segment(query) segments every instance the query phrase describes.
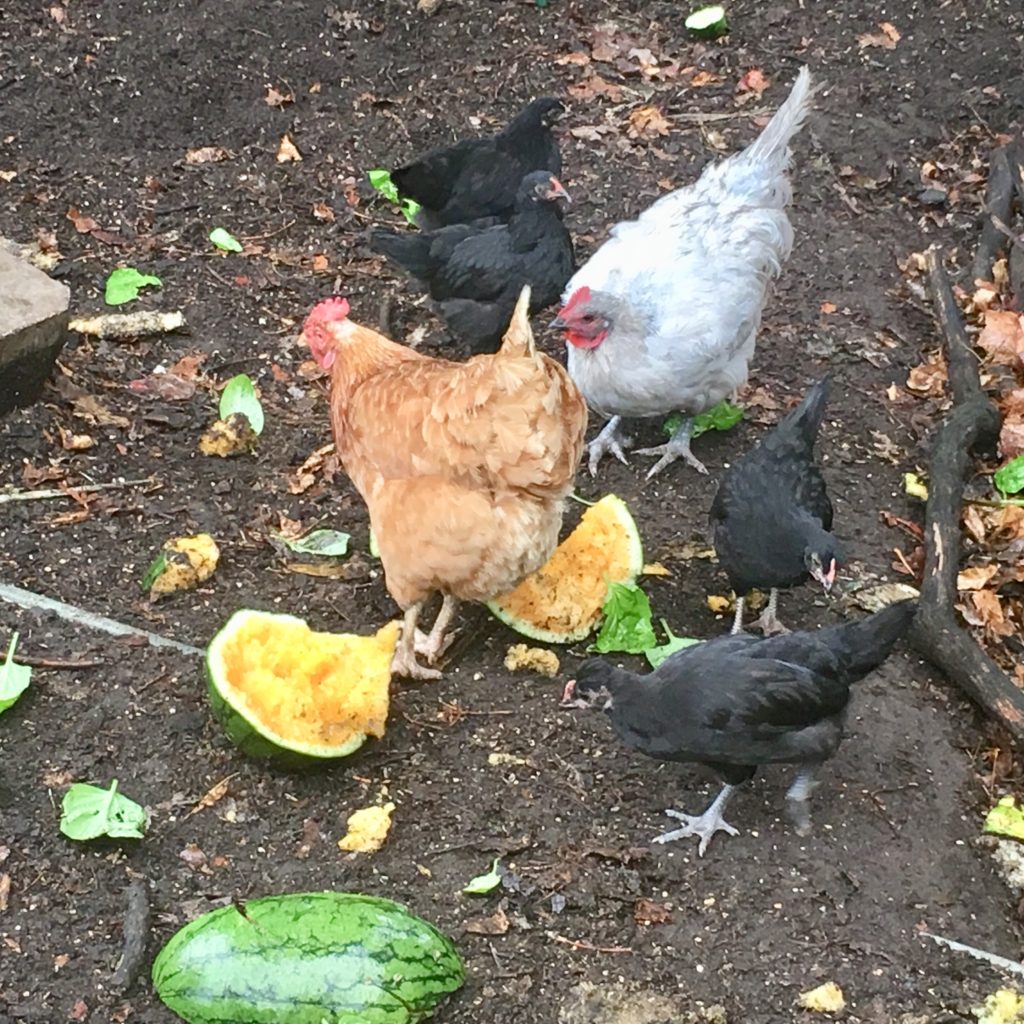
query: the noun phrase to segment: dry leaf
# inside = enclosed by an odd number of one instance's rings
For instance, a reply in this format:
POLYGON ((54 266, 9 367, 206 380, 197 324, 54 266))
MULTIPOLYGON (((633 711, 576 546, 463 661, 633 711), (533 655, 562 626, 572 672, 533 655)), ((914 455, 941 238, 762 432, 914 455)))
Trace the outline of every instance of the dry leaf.
POLYGON ((880 22, 879 27, 882 31, 876 34, 868 33, 858 36, 858 43, 861 48, 877 47, 889 50, 894 49, 901 38, 900 32, 889 22, 880 22))
POLYGON ((634 910, 634 920, 640 925, 664 924, 671 921, 671 912, 667 906, 641 897, 636 903, 634 910))
POLYGON ((315 202, 312 207, 312 213, 315 220, 325 223, 333 223, 336 218, 334 211, 327 203, 321 202, 315 202))
POLYGON ((591 57, 583 51, 574 51, 557 58, 554 63, 560 66, 568 65, 585 66, 590 63, 591 57))
POLYGON ((127 387, 134 392, 148 397, 166 401, 183 401, 192 397, 196 390, 196 386, 193 380, 182 377, 172 372, 165 372, 151 375, 147 377, 131 381, 127 387))
POLYGON ((125 428, 130 426, 130 421, 126 418, 110 412, 94 395, 83 395, 73 400, 72 407, 74 415, 96 425, 103 426, 115 426, 125 428))
POLYGON ((690 80, 690 85, 694 87, 698 88, 721 82, 722 80, 721 76, 715 74, 707 71, 698 71, 690 80))
POLYGON ((1003 418, 999 441, 1000 450, 1004 458, 1011 459, 1024 452, 1024 388, 1019 388, 1011 391, 1002 397, 998 402, 1003 418))
POLYGON ((220 162, 232 159, 232 155, 227 149, 217 146, 206 146, 186 150, 185 159, 187 164, 201 164, 213 162, 220 162))
POLYGON ((820 312, 827 315, 837 312, 837 306, 833 303, 829 301, 823 301, 820 305, 820 312))
POLYGON ((324 273, 329 272, 330 268, 328 257, 325 254, 319 253, 313 256, 311 263, 312 269, 314 273, 324 273))
POLYGON ((317 563, 296 563, 288 562, 282 567, 287 571, 297 574, 323 578, 345 579, 353 576, 353 563, 334 564, 329 562, 317 563))
POLYGON ((568 92, 573 98, 581 100, 589 100, 599 96, 604 96, 613 102, 619 102, 623 96, 623 91, 622 87, 609 82, 597 74, 592 74, 584 80, 569 87, 568 92))
POLYGON ((654 138, 669 135, 670 123, 655 106, 646 106, 634 110, 629 116, 627 134, 628 138, 654 138))
POLYGON ((302 494, 316 483, 316 473, 323 470, 326 456, 334 451, 334 447, 332 443, 315 451, 305 461, 288 479, 288 489, 291 494, 302 494))
POLYGON ((227 794, 228 784, 237 773, 233 773, 220 781, 208 790, 200 800, 187 814, 186 818, 190 817, 195 814, 216 804, 227 794))
POLYGON ((294 95, 291 91, 286 92, 282 92, 274 86, 268 84, 264 102, 269 106, 277 108, 281 108, 294 102, 294 95))
POLYGON ((509 917, 500 906, 492 915, 467 919, 464 924, 464 930, 469 933, 483 935, 502 935, 507 933, 510 927, 509 917))
POLYGON ((393 813, 395 809, 394 803, 390 802, 382 806, 374 806, 360 809, 351 814, 347 820, 347 832, 337 843, 339 850, 350 852, 371 853, 377 852, 384 844, 391 827, 393 813))
POLYGON ((67 212, 67 219, 72 222, 77 232, 82 234, 89 233, 99 228, 98 223, 92 218, 80 213, 78 209, 74 207, 70 207, 67 212))
POLYGON ((556 677, 559 671, 559 660, 557 654, 551 650, 528 646, 520 642, 509 647, 503 663, 509 671, 523 670, 532 671, 551 678, 556 677))
POLYGON ((444 0, 418 0, 417 5, 417 10, 424 14, 429 16, 434 14, 439 8, 444 0))
POLYGON ((973 591, 983 588, 999 571, 998 565, 989 564, 984 566, 972 567, 960 571, 957 578, 957 591, 973 591))
POLYGON ((303 158, 291 138, 287 133, 281 138, 277 152, 276 159, 278 163, 291 162, 300 162, 303 158))
POLYGON ((736 87, 736 91, 739 95, 737 101, 740 105, 752 99, 759 99, 771 84, 769 79, 765 77, 762 71, 756 67, 747 71, 739 80, 736 87))
POLYGON ((6 911, 8 907, 9 899, 11 888, 11 879, 9 874, 5 873, 0 876, 0 912, 6 911))
POLYGON ((1014 365, 1024 354, 1024 314, 1019 314, 1009 311, 989 309, 984 313, 984 326, 977 340, 977 345, 989 353, 994 362, 1007 365, 1014 365))
POLYGON ((906 387, 917 394, 932 397, 941 397, 945 392, 945 386, 948 379, 946 361, 941 353, 936 353, 926 362, 912 368, 909 372, 906 387))
POLYGON ((78 999, 71 1010, 68 1015, 68 1019, 75 1022, 81 1022, 87 1019, 89 1012, 87 1003, 83 999, 78 999))
POLYGON ((707 595, 707 605, 710 611, 715 614, 726 614, 734 609, 734 598, 721 595, 707 595))

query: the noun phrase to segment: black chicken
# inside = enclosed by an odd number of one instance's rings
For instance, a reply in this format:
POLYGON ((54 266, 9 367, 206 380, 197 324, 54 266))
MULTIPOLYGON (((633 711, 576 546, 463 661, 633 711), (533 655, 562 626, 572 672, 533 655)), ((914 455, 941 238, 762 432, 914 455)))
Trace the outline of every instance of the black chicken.
POLYGON ((553 97, 541 97, 528 104, 507 127, 493 137, 461 140, 453 146, 432 150, 417 160, 393 171, 391 177, 400 194, 415 200, 421 207, 416 219, 421 228, 428 230, 487 217, 498 217, 506 221, 513 213, 517 191, 524 177, 531 171, 545 170, 557 177, 561 174, 561 157, 557 143, 549 129, 564 110, 562 103, 553 97))
POLYGON ((390 258, 424 283, 454 335, 473 353, 496 352, 523 285, 531 285, 531 314, 557 301, 574 268, 572 240, 558 213, 558 200, 570 200, 559 180, 544 170, 525 175, 517 192, 515 210, 507 224, 491 226, 455 224, 430 232, 397 233, 378 229, 371 232, 370 246, 390 258))
POLYGON ((829 377, 816 382, 804 398, 754 449, 734 462, 722 479, 709 513, 714 547, 737 597, 733 633, 742 630, 744 597, 752 588, 770 589, 769 603, 758 622, 766 634, 786 631, 777 618, 778 589, 792 587, 813 576, 828 594, 834 582, 837 564, 843 561, 841 547, 830 531, 834 514, 823 477, 815 462, 813 449, 828 399, 829 377))
POLYGON ((683 823, 683 827, 658 836, 654 842, 665 843, 689 836, 700 837, 698 852, 702 856, 716 831, 737 835, 737 830, 723 820, 723 812, 736 787, 752 779, 759 764, 790 763, 801 765, 787 796, 791 815, 801 835, 811 828, 807 800, 815 784, 814 771, 838 750, 851 686, 881 664, 914 618, 916 601, 901 601, 855 623, 844 623, 812 632, 798 632, 762 639, 744 633, 720 637, 680 650, 643 678, 600 659, 586 660, 564 690, 562 707, 599 707, 605 710, 618 737, 631 747, 659 760, 705 764, 719 774, 726 785, 700 817, 669 809, 665 813, 683 823))

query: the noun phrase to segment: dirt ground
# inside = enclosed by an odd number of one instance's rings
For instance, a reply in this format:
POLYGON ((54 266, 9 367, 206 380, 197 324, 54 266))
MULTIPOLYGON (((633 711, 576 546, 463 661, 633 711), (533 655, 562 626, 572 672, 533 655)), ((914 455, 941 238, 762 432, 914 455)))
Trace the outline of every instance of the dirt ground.
MULTIPOLYGON (((181 308, 192 331, 121 344, 72 337, 43 401, 0 422, 0 484, 23 488, 152 478, 155 483, 71 499, 0 504, 0 579, 201 647, 237 607, 290 610, 318 627, 368 632, 396 613, 367 552, 366 513, 342 474, 292 494, 288 480, 329 435, 322 384, 299 375, 298 323, 317 299, 340 290, 359 319, 375 324, 383 296, 393 294, 396 335, 426 323, 428 346, 444 337, 409 285, 370 256, 365 228, 396 215, 365 186, 365 173, 474 128, 498 125, 535 94, 566 96, 565 180, 576 201, 568 221, 585 256, 618 220, 754 137, 759 109, 775 107, 803 62, 824 82, 816 112, 795 146, 795 249, 765 318, 751 383, 781 409, 828 366, 837 379, 822 448, 853 578, 898 579, 890 564, 904 538, 879 516, 920 517, 899 477, 922 464, 936 404, 886 394, 936 343, 928 308, 897 267, 911 252, 938 243, 963 266, 974 244, 987 151, 1024 110, 1024 16, 1018 3, 732 3, 732 35, 708 46, 687 39, 678 3, 448 0, 428 19, 407 0, 159 2, 5 0, 0 37, 0 233, 23 242, 53 232, 76 313, 101 309, 104 277, 123 262, 164 280, 132 308, 181 308), (229 461, 201 457, 195 447, 217 404, 211 386, 243 370, 258 380, 269 416, 257 455, 229 461), (150 607, 138 581, 165 538, 202 530, 217 537, 223 560, 208 585, 150 607), (357 552, 343 581, 291 574, 266 538, 281 516, 350 530, 357 552), (591 53, 592 26, 612 20, 671 71, 650 81, 607 64, 557 63, 566 53, 591 53), (193 353, 205 354, 198 391, 184 402, 159 399, 127 386, 193 353), (632 111, 654 103, 673 125, 665 137, 628 139, 623 130, 632 111), (737 107, 736 81, 754 67, 773 82, 763 98, 737 107), (206 235, 223 225, 249 245, 246 255, 214 253, 206 235), (858 43, 885 19, 901 35, 894 47, 858 43), (596 96, 574 87, 596 71, 622 93, 596 96), (187 163, 186 151, 209 145, 230 151, 224 162, 187 163), (91 436, 92 448, 67 451, 61 431, 91 436), (944 205, 927 205, 920 192, 936 183, 948 190, 944 205), (303 160, 274 160, 285 132, 303 160), (721 79, 694 86, 692 65, 721 79), (268 86, 294 102, 268 105, 268 86), (693 113, 731 114, 700 124, 693 113)), ((844 989, 848 1021, 956 1021, 1001 980, 990 969, 919 937, 921 927, 1018 959, 1023 943, 1015 902, 978 840, 992 736, 950 685, 902 651, 856 692, 847 740, 818 789, 814 835, 800 840, 781 815, 787 772, 771 770, 733 804, 738 838, 719 837, 703 860, 690 843, 651 847, 667 806, 699 810, 715 787, 704 772, 652 763, 619 747, 602 718, 559 711, 561 682, 506 672, 502 657, 515 636, 479 609, 466 612, 458 651, 440 684, 395 684, 388 736, 332 770, 295 776, 243 758, 209 718, 198 659, 124 642, 0 603, 0 641, 19 628, 25 656, 96 660, 82 671, 37 670, 32 688, 0 722, 0 875, 10 875, 10 897, 0 909, 0 1021, 172 1021, 147 982, 150 958, 179 924, 230 899, 330 887, 399 898, 456 938, 470 978, 439 1019, 482 1024, 722 1020, 743 1024, 803 1019, 797 994, 829 979, 844 989), (69 781, 113 779, 153 814, 143 842, 77 845, 58 834, 59 801, 69 781), (129 878, 147 878, 154 924, 145 969, 127 993, 112 992, 129 878), (375 857, 346 857, 335 846, 348 814, 386 787, 397 806, 391 839, 375 857), (474 900, 458 891, 500 853, 520 889, 474 900), (470 930, 500 907, 509 930, 489 937, 470 930), (228 792, 214 806, 188 813, 222 779, 228 792), (521 760, 493 766, 495 751, 521 760)), ((701 537, 717 474, 779 414, 763 405, 736 430, 697 441, 709 478, 679 466, 645 486, 641 459, 579 480, 585 498, 615 491, 633 507, 649 557, 672 571, 643 584, 676 633, 708 637, 726 628, 704 601, 726 585, 711 561, 682 557, 685 543, 701 537)), ((786 597, 781 610, 799 626, 832 621, 844 612, 805 591, 786 597)), ((585 652, 561 651, 565 674, 585 652)))

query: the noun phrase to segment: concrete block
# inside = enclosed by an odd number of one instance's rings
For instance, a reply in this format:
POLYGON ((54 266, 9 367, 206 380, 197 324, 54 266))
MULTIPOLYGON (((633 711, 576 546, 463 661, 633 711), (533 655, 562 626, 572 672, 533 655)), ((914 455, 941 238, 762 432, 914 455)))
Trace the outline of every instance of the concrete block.
POLYGON ((65 342, 70 298, 70 289, 0 246, 0 417, 14 408, 30 405, 39 395, 65 342))

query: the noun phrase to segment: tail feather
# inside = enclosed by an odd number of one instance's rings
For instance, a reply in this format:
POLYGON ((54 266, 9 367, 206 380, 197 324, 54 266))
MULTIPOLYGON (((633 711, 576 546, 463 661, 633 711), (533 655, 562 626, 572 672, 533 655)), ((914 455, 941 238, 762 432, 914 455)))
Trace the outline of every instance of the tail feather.
POLYGON ((371 249, 382 254, 417 278, 428 279, 431 271, 430 239, 422 233, 412 233, 400 234, 375 228, 371 233, 369 242, 371 249))
POLYGON ((844 623, 819 631, 818 640, 829 645, 838 655, 844 678, 851 683, 858 681, 884 662, 896 642, 909 628, 917 610, 917 600, 907 599, 890 605, 856 623, 844 623))
POLYGON ((799 72, 789 95, 756 140, 744 152, 744 156, 752 162, 768 166, 774 172, 781 173, 789 163, 789 141, 798 132, 810 110, 813 92, 810 72, 807 67, 802 67, 799 72))
POLYGON ((502 340, 500 351, 502 355, 517 356, 528 356, 536 358, 537 353, 535 341, 529 319, 529 310, 531 290, 529 285, 524 285, 521 291, 512 315, 509 326, 502 340))
POLYGON ((778 435, 798 436, 802 443, 809 448, 813 446, 823 420, 828 401, 831 379, 830 375, 826 375, 810 388, 801 402, 781 421, 776 429, 778 435))

